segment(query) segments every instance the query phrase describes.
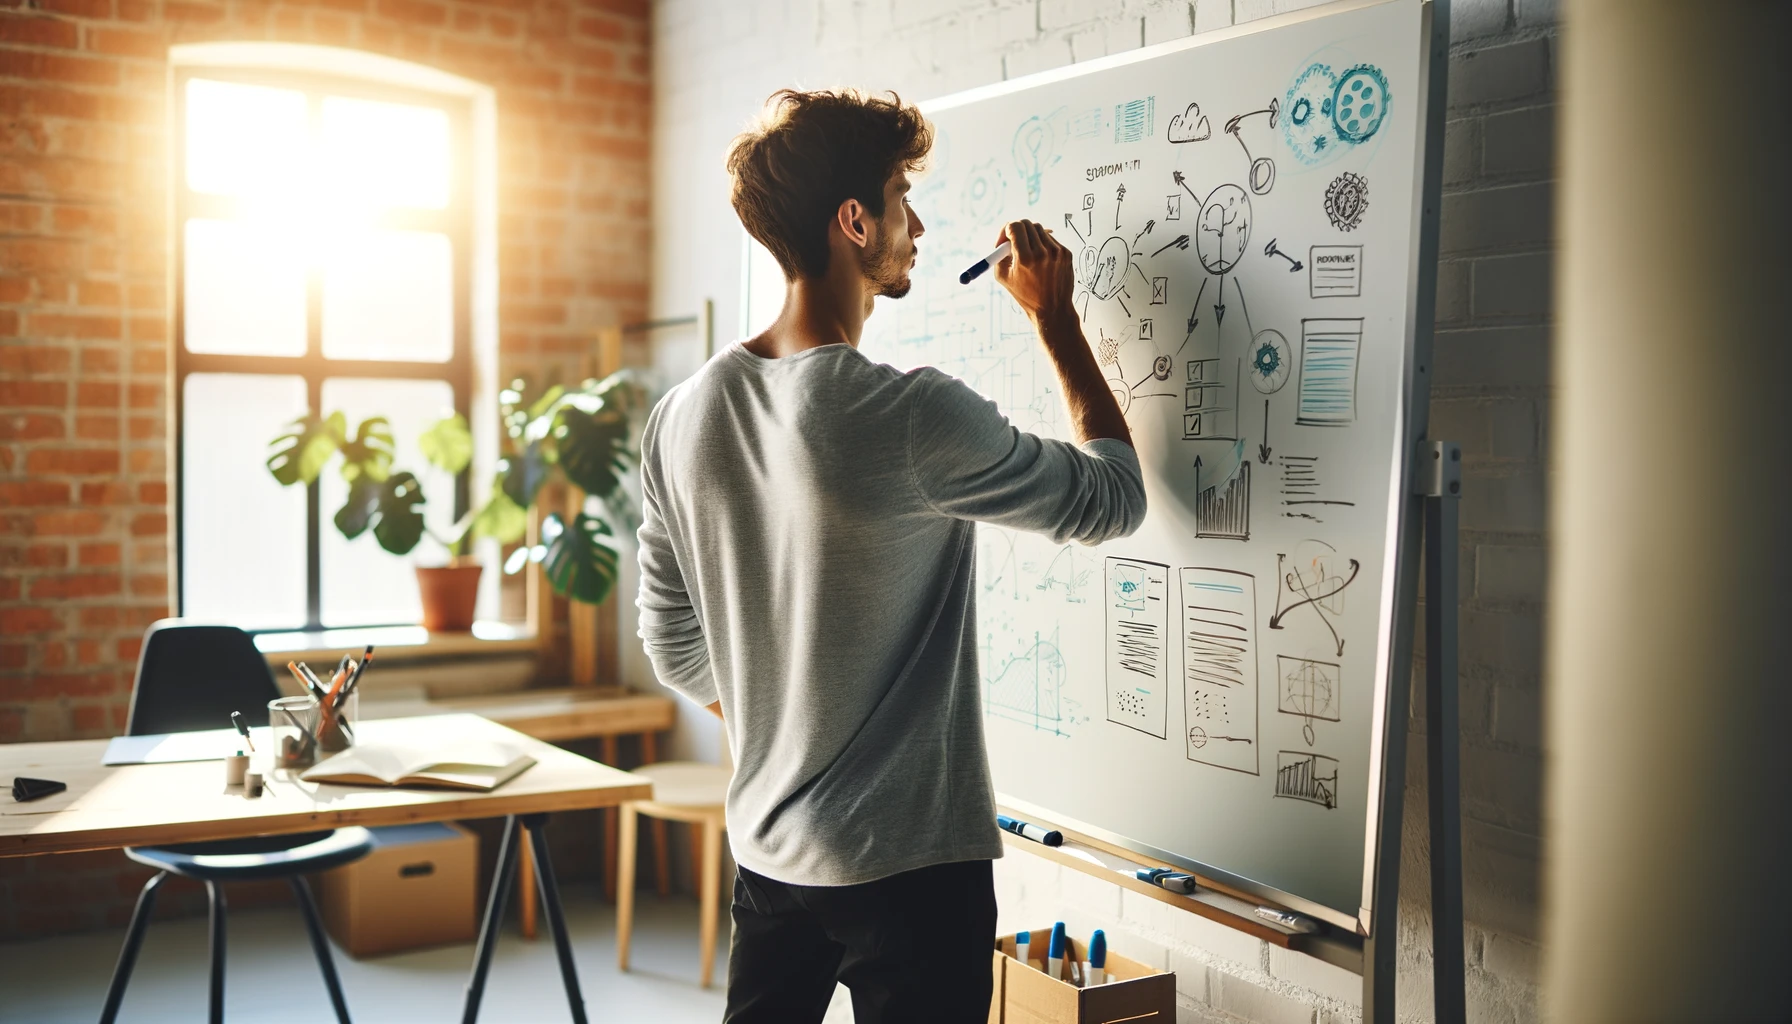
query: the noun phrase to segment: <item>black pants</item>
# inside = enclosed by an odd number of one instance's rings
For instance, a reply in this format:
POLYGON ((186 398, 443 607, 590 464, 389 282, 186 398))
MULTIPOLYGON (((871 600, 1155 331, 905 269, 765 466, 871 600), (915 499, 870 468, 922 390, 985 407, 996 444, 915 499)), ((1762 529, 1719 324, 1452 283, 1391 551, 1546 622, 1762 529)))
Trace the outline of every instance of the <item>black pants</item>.
POLYGON ((791 886, 739 868, 731 907, 734 929, 730 952, 726 1024, 813 1024, 823 1019, 837 981, 851 990, 856 1024, 984 1024, 992 992, 992 955, 996 915, 991 862, 984 860, 930 866, 855 886, 791 886))

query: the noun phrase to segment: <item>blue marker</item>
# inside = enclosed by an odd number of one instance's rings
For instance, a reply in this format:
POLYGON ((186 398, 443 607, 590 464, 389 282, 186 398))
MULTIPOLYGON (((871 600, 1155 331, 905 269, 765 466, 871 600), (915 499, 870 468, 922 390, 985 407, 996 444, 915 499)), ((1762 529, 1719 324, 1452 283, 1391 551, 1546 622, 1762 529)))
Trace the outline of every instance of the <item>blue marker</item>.
POLYGON ((1085 971, 1086 984, 1090 986, 1106 984, 1105 960, 1107 953, 1105 935, 1102 929, 1095 929, 1088 947, 1089 953, 1088 970, 1085 971))
POLYGON ((1172 868, 1142 868, 1137 870, 1135 875, 1138 879, 1171 891, 1186 895, 1196 891, 1196 881, 1193 875, 1176 871, 1172 868))
POLYGON ((993 266, 1010 255, 1012 248, 1011 242, 1003 242, 986 257, 970 267, 961 274, 959 279, 962 284, 967 284, 979 277, 993 266))
POLYGON ((1067 940, 1064 922, 1060 921, 1054 924, 1051 935, 1047 963, 1047 975, 1054 979, 1059 979, 1061 973, 1067 940))
POLYGON ((1017 949, 1016 958, 1023 964, 1029 964, 1030 931, 1019 931, 1016 937, 1016 945, 1017 949))
POLYGON ((1047 830, 1038 826, 1004 815, 997 815, 998 828, 1050 847, 1062 846, 1063 840, 1062 833, 1056 830, 1047 830))

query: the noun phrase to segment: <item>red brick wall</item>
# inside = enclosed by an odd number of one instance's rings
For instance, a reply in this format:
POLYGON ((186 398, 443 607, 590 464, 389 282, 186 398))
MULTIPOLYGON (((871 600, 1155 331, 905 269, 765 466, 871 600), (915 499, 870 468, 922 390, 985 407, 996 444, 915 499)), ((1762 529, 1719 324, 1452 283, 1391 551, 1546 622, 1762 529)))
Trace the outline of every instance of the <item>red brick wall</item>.
MULTIPOLYGON (((647 302, 649 79, 648 0, 0 0, 0 742, 107 736, 122 727, 141 630, 169 612, 169 380, 166 51, 170 44, 219 40, 303 42, 352 48, 425 64, 492 85, 498 93, 501 354, 505 372, 572 359, 588 349, 594 327, 642 318, 647 302)), ((0 938, 121 923, 143 874, 117 871, 119 854, 0 862, 0 938)))

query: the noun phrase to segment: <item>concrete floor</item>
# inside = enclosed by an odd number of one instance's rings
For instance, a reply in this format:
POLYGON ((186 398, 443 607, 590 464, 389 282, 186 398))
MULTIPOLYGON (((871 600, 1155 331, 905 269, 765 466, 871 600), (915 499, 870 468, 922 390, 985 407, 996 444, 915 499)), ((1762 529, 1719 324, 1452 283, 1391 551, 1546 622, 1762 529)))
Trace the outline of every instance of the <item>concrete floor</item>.
MULTIPOLYGON (((586 887, 567 887, 568 927, 591 1020, 664 1024, 709 1024, 721 1020, 726 969, 726 923, 712 989, 698 989, 698 915, 694 900, 676 897, 662 901, 644 893, 638 903, 630 973, 617 972, 613 908, 586 887)), ((226 1018, 235 1024, 316 1023, 334 1019, 297 907, 250 910, 229 914, 226 980, 226 1018)), ((119 930, 0 945, 0 1021, 39 1024, 96 1020, 124 934, 119 930)), ((471 943, 359 961, 334 951, 348 1005, 357 1021, 389 1024, 459 1020, 474 951, 471 943)), ((151 924, 120 1013, 120 1024, 187 1024, 204 1018, 208 983, 207 923, 200 917, 151 924)), ((553 947, 544 920, 539 939, 524 942, 513 929, 502 935, 495 952, 479 1020, 493 1024, 541 1024, 570 1019, 553 947)))

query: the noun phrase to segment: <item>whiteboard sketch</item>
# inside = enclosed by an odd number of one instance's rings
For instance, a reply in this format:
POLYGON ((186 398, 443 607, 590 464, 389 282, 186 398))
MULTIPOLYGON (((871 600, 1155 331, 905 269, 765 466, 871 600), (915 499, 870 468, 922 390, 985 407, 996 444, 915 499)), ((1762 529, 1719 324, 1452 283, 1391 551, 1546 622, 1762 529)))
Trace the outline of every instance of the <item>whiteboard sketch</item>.
POLYGON ((1258 773, 1257 739, 1258 671, 1256 652, 1255 580, 1247 573, 1206 567, 1181 568, 1185 695, 1188 719, 1187 758, 1192 761, 1254 775, 1258 773))
POLYGON ((1168 650, 1167 565, 1109 557, 1106 561, 1107 611, 1107 688, 1109 721, 1160 738, 1166 738, 1168 650))
POLYGON ((1305 658, 1277 655, 1278 692, 1278 712, 1307 719, 1302 725, 1303 737, 1310 747, 1316 739, 1314 720, 1338 722, 1341 714, 1341 666, 1336 663, 1305 658))

